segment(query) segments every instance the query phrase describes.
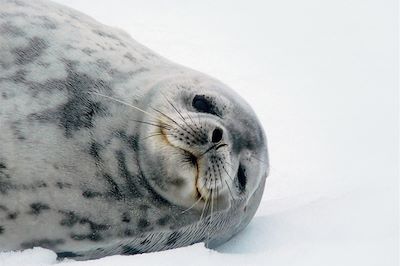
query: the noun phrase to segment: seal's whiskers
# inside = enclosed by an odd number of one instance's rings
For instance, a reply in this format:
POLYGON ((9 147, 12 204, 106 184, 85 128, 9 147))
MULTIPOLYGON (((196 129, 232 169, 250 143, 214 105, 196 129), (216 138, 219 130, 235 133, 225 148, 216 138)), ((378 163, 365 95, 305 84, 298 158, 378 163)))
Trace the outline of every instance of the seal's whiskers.
POLYGON ((209 199, 210 193, 209 191, 208 193, 205 204, 203 208, 202 215, 201 213, 200 220, 199 219, 200 223, 203 219, 204 214, 206 209, 208 209, 207 205, 208 206, 209 199))
POLYGON ((131 120, 138 123, 141 123, 149 125, 160 128, 164 129, 168 129, 167 130, 171 128, 169 125, 159 125, 151 122, 136 120, 131 120))
POLYGON ((226 167, 222 166, 223 169, 228 176, 231 180, 231 181, 235 181, 234 180, 225 168, 226 167))
POLYGON ((152 109, 160 114, 170 120, 177 125, 180 126, 175 120, 163 112, 162 112, 159 110, 155 108, 150 108, 152 109))
POLYGON ((187 212, 195 207, 203 198, 203 196, 201 196, 192 206, 185 210, 181 212, 182 214, 187 212))
POLYGON ((181 119, 194 134, 190 133, 189 131, 185 130, 188 134, 192 135, 196 140, 201 141, 199 138, 198 133, 198 132, 193 129, 188 123, 184 116, 182 114, 174 104, 164 95, 163 94, 164 99, 168 102, 179 116, 181 119))
POLYGON ((192 116, 191 117, 188 111, 186 111, 186 114, 189 118, 198 131, 201 131, 201 129, 193 119, 192 116))
POLYGON ((157 136, 169 135, 171 134, 154 133, 156 134, 152 134, 148 136, 141 139, 139 139, 143 141, 157 136))
POLYGON ((151 108, 155 111, 159 113, 163 116, 170 120, 180 128, 184 131, 189 134, 193 137, 198 140, 197 137, 190 132, 186 129, 180 124, 176 121, 166 114, 154 108, 151 108))
POLYGON ((252 155, 251 156, 251 157, 258 161, 267 165, 269 165, 269 163, 258 158, 252 155))
MULTIPOLYGON (((211 205, 210 216, 210 220, 208 224, 207 225, 207 242, 206 246, 208 249, 208 245, 210 238, 210 232, 212 228, 213 215, 214 199, 215 195, 215 190, 213 189, 211 189, 211 205)), ((216 180, 214 177, 214 182, 215 184, 216 180)))
POLYGON ((160 118, 138 107, 123 101, 110 96, 105 95, 100 93, 94 92, 90 92, 90 94, 92 94, 100 96, 117 102, 135 109, 155 119, 156 121, 155 123, 154 121, 148 122, 149 121, 131 120, 138 123, 141 123, 169 130, 169 129, 173 128, 171 125, 164 121, 160 120, 160 118), (160 122, 162 125, 157 124, 157 122, 160 122))
POLYGON ((234 198, 232 192, 228 183, 226 180, 224 180, 227 186, 229 192, 232 199, 233 202, 234 200, 234 198))
MULTIPOLYGON (((187 209, 181 212, 184 213, 190 210, 196 206, 203 198, 203 195, 200 194, 200 198, 190 207, 187 209)), ((205 186, 205 184, 203 184, 202 188, 199 190, 202 190, 205 186)))
MULTIPOLYGON (((234 200, 234 198, 232 192, 228 183, 227 180, 222 178, 221 174, 220 173, 221 183, 223 188, 223 184, 222 181, 224 181, 226 183, 227 187, 227 188, 232 199, 233 202, 234 200)), ((226 167, 222 166, 223 169, 232 181, 233 181, 233 179, 229 174, 225 168, 226 167)))
POLYGON ((91 94, 97 95, 120 103, 126 105, 144 113, 158 120, 158 118, 152 114, 138 107, 123 101, 110 96, 105 95, 97 92, 88 92, 91 94))

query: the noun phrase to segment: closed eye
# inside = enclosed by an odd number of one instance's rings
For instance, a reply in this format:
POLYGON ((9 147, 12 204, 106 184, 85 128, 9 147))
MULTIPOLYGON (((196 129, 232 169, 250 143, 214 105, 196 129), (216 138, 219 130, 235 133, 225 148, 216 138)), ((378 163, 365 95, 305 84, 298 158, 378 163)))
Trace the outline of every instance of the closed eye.
POLYGON ((245 170, 243 166, 241 165, 239 165, 238 173, 237 174, 239 190, 242 192, 244 192, 246 188, 247 182, 247 178, 245 170))
POLYGON ((210 99, 209 99, 204 95, 196 95, 193 99, 192 104, 193 108, 197 110, 198 112, 207 113, 215 115, 220 116, 216 107, 210 99))

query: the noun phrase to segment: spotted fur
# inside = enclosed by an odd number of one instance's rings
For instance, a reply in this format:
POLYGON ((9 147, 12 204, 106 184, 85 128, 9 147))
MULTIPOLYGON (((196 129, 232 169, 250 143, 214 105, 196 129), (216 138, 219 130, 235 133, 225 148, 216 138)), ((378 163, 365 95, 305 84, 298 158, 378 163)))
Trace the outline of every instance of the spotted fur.
POLYGON ((253 216, 260 200, 268 170, 265 135, 250 107, 223 84, 205 75, 172 63, 139 44, 124 32, 101 24, 81 13, 51 2, 39 0, 0 0, 0 251, 24 249, 39 246, 55 250, 60 258, 68 257, 80 260, 102 257, 115 254, 131 255, 180 247, 203 241, 212 246, 222 243, 244 228, 253 216), (188 188, 188 177, 201 158, 209 166, 199 172, 209 183, 206 188, 213 188, 225 198, 225 206, 222 199, 216 205, 213 213, 181 200, 178 192, 188 188), (156 142, 149 134, 154 128, 140 109, 160 115, 167 106, 176 120, 167 127, 164 121, 160 127, 169 128, 165 140, 158 136, 156 142), (210 102, 219 97, 220 105, 202 105, 206 110, 193 110, 190 104, 197 91, 201 98, 210 102), (235 175, 240 162, 249 166, 249 178, 253 177, 248 186, 235 175), (231 199, 223 182, 228 184, 228 176, 232 178, 231 199), (209 135, 216 126, 220 130, 210 139, 209 135), (148 138, 155 143, 149 150, 148 138), (169 167, 178 174, 168 175, 169 167), (218 146, 212 142, 231 143, 218 146), (227 170, 231 161, 234 169, 227 170), (250 151, 257 159, 248 157, 250 151), (213 111, 206 114, 207 108, 213 111))

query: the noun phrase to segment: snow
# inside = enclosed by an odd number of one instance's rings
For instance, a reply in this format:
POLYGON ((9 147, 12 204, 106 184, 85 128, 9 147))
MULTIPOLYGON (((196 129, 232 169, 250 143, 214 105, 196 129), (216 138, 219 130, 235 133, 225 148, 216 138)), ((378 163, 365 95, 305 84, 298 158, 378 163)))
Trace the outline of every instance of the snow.
POLYGON ((398 24, 397 18, 398 4, 393 0, 319 1, 315 0, 249 1, 208 0, 198 1, 170 0, 129 1, 113 0, 84 1, 80 0, 57 0, 94 17, 103 23, 121 28, 129 32, 135 39, 164 56, 182 64, 212 75, 228 84, 250 102, 267 131, 272 168, 264 197, 259 210, 251 224, 233 240, 216 250, 208 250, 202 244, 170 251, 132 256, 114 256, 95 261, 79 262, 69 261, 57 262, 53 252, 38 248, 21 252, 0 253, 0 265, 66 265, 70 266, 83 265, 274 265, 379 265, 386 266, 399 265, 399 165, 398 24))

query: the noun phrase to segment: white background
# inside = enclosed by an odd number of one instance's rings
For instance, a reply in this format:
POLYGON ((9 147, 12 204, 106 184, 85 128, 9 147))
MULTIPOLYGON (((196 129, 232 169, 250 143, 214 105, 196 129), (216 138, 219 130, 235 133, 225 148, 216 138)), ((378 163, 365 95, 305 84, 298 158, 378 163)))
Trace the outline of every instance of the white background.
MULTIPOLYGON (((390 0, 308 0, 252 1, 204 0, 200 1, 170 0, 123 1, 119 0, 57 0, 90 15, 102 23, 122 28, 131 34, 133 38, 167 58, 216 77, 240 93, 255 109, 268 135, 271 169, 264 198, 259 211, 250 226, 236 238, 216 251, 209 251, 200 245, 173 251, 129 257, 113 257, 94 262, 77 263, 65 262, 69 265, 305 265, 399 265, 399 188, 398 183, 399 167, 398 20, 398 3, 390 0)), ((45 265, 55 263, 54 253, 42 250, 0 255, 0 263, 20 265, 45 265)))

